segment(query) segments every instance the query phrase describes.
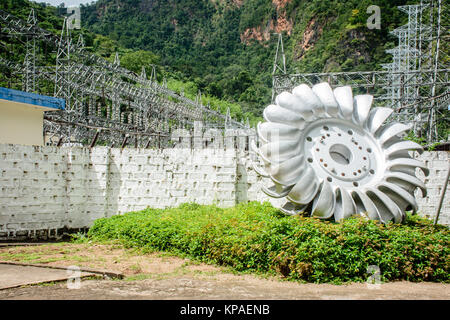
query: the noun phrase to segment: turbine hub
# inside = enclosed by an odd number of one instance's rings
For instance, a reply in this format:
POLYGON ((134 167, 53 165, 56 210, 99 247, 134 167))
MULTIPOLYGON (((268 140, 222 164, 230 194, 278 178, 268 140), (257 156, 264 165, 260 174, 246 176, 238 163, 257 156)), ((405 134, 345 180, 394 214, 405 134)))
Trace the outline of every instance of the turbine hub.
POLYGON ((306 159, 314 169, 318 177, 325 179, 333 185, 337 185, 351 188, 358 187, 362 184, 367 184, 376 178, 376 173, 384 160, 377 156, 378 146, 365 132, 360 129, 332 119, 326 119, 315 124, 305 131, 304 147, 306 159))

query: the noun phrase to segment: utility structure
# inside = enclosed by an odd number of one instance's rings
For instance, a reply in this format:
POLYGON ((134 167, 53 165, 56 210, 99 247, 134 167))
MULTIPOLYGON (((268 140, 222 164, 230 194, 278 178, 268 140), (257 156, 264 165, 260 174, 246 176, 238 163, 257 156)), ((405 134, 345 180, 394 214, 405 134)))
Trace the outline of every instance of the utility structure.
POLYGON ((311 85, 326 81, 334 88, 345 85, 351 86, 356 93, 369 93, 373 95, 379 106, 389 107, 395 110, 392 119, 403 123, 412 123, 414 134, 418 137, 425 138, 429 144, 442 141, 447 141, 446 133, 449 126, 449 112, 448 107, 450 103, 449 76, 450 67, 449 62, 448 45, 444 40, 448 40, 448 4, 441 0, 422 0, 419 4, 402 6, 398 9, 408 15, 408 23, 390 32, 398 38, 398 46, 386 52, 392 55, 393 62, 382 66, 385 71, 314 73, 290 74, 286 71, 283 44, 279 39, 273 71, 273 98, 284 91, 290 91, 298 85, 304 83, 311 85))
POLYGON ((171 128, 183 128, 192 130, 195 121, 205 122, 205 127, 220 128, 230 127, 245 130, 246 125, 202 104, 201 97, 193 101, 167 88, 167 84, 160 85, 156 80, 156 69, 154 65, 148 80, 145 67, 139 75, 122 67, 117 53, 114 62, 110 62, 89 52, 85 47, 85 43, 81 33, 77 40, 73 38, 69 19, 65 18, 61 32, 59 36, 39 27, 33 9, 26 22, 7 12, 0 10, 0 77, 9 83, 9 88, 20 88, 25 91, 39 93, 65 99, 66 103, 66 110, 46 114, 44 126, 44 134, 48 144, 76 143, 89 146, 94 140, 98 143, 118 146, 131 136, 136 146, 163 146, 168 142, 171 128), (54 60, 54 65, 47 65, 43 62, 54 60), (25 56, 21 61, 20 56, 25 56))

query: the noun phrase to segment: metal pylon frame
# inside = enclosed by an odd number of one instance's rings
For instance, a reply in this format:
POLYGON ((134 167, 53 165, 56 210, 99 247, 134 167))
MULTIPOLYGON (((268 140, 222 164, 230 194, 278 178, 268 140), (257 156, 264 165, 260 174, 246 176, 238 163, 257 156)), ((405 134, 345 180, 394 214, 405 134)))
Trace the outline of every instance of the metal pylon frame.
POLYGON ((6 50, 0 52, 0 66, 12 74, 14 79, 22 79, 23 89, 30 92, 38 88, 41 93, 66 99, 66 112, 50 112, 45 115, 45 135, 51 143, 74 143, 89 144, 95 135, 105 145, 119 145, 125 136, 133 137, 132 141, 137 141, 139 145, 148 144, 148 140, 158 136, 158 141, 168 141, 169 127, 192 126, 195 121, 205 121, 208 127, 224 128, 225 119, 232 128, 244 128, 243 124, 219 112, 167 89, 166 80, 161 86, 156 80, 156 66, 152 65, 151 75, 149 80, 144 68, 139 76, 121 66, 117 53, 114 62, 110 62, 87 51, 81 34, 75 42, 72 38, 66 18, 59 36, 41 28, 36 24, 34 11, 31 12, 28 21, 24 21, 6 12, 0 10, 0 25, 2 32, 8 34, 8 41, 18 47, 22 47, 26 52, 24 61, 20 61, 19 55, 8 54, 6 50), (44 46, 42 52, 52 51, 56 53, 56 62, 54 66, 36 65, 36 53, 39 49, 37 44, 44 46))
MULTIPOLYGON (((278 36, 276 52, 273 66, 272 75, 273 79, 272 88, 275 88, 275 76, 281 74, 281 75, 285 75, 287 74, 286 63, 286 58, 284 50, 283 38, 281 33, 276 33, 274 34, 278 36)), ((276 93, 275 90, 272 90, 272 102, 274 101, 276 93)))
POLYGON ((383 71, 284 74, 279 67, 279 48, 277 48, 273 70, 277 70, 273 75, 273 88, 272 100, 283 91, 289 91, 301 83, 305 83, 311 86, 320 82, 328 82, 333 87, 348 85, 352 87, 355 94, 361 94, 368 93, 373 95, 379 106, 389 107, 396 110, 391 120, 406 123, 413 123, 413 129, 416 136, 424 139, 430 144, 449 140, 445 130, 438 130, 438 127, 446 127, 448 131, 450 121, 448 107, 450 103, 449 76, 450 67, 449 63, 448 48, 445 44, 444 37, 448 38, 448 19, 443 19, 448 13, 448 4, 441 0, 423 0, 418 4, 399 7, 402 12, 408 14, 408 23, 396 29, 391 33, 398 37, 398 47, 387 51, 393 56, 393 62, 383 65, 383 71))
MULTIPOLYGON (((22 91, 32 92, 36 92, 35 82, 36 84, 36 39, 31 35, 26 35, 26 52, 24 60, 24 67, 26 71, 23 82, 22 87, 22 91)), ((27 23, 30 28, 36 25, 37 21, 34 9, 32 8, 27 20, 27 23)))

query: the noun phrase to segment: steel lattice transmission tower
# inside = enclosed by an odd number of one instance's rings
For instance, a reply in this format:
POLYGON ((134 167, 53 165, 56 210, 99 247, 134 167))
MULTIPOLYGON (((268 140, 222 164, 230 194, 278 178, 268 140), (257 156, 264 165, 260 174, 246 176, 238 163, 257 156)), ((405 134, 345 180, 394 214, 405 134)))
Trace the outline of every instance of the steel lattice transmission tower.
POLYGON ((396 29, 390 33, 398 37, 398 47, 387 51, 393 56, 393 63, 382 66, 392 74, 401 73, 409 75, 407 80, 414 85, 408 86, 403 86, 404 77, 391 76, 391 80, 394 85, 386 87, 387 96, 391 101, 392 106, 401 111, 395 114, 397 121, 408 122, 412 121, 414 125, 413 130, 417 136, 426 136, 429 141, 438 140, 435 115, 436 102, 433 98, 427 107, 415 102, 420 101, 424 98, 436 96, 437 78, 437 71, 441 66, 435 65, 435 61, 439 61, 440 52, 439 43, 441 36, 441 19, 442 1, 421 1, 420 4, 400 6, 398 10, 408 14, 408 23, 396 29), (427 75, 422 74, 421 70, 431 70, 427 75), (430 82, 429 86, 422 84, 430 82), (414 104, 414 107, 407 107, 414 104))
MULTIPOLYGON (((448 40, 449 34, 448 4, 441 0, 423 0, 417 4, 398 7, 399 10, 408 15, 408 23, 390 32, 398 38, 398 45, 394 48, 386 51, 393 56, 392 63, 383 65, 384 71, 287 74, 282 72, 273 73, 273 98, 282 91, 289 90, 302 83, 312 85, 325 81, 333 87, 349 85, 358 93, 369 93, 375 96, 378 105, 392 108, 396 111, 393 120, 405 123, 413 123, 413 129, 416 136, 424 138, 429 143, 448 140, 449 120, 449 114, 448 107, 450 103, 449 77, 450 65, 448 40)), ((280 49, 277 48, 274 70, 279 70, 280 62, 280 49)))
POLYGON ((39 27, 33 9, 26 22, 0 9, 0 68, 6 72, 0 72, 0 77, 16 89, 19 85, 25 91, 42 93, 66 99, 66 111, 50 112, 45 114, 44 129, 47 143, 57 144, 68 143, 92 144, 96 142, 112 146, 126 145, 127 141, 134 141, 135 146, 163 146, 168 142, 171 128, 185 128, 191 130, 197 120, 204 122, 206 128, 232 128, 245 129, 246 125, 203 104, 201 96, 195 101, 168 89, 166 79, 161 86, 156 80, 156 67, 152 66, 151 74, 148 80, 145 67, 140 75, 121 67, 119 53, 115 55, 114 62, 110 62, 90 52, 86 49, 82 35, 75 41, 72 37, 73 26, 69 17, 65 19, 59 36, 39 27), (21 62, 19 52, 24 52, 25 59, 21 62), (54 58, 56 65, 45 65, 54 58))
MULTIPOLYGON (((26 51, 24 61, 24 67, 26 72, 23 83, 22 90, 30 92, 35 92, 35 82, 36 78, 35 74, 36 70, 36 39, 31 35, 26 35, 26 51)), ((27 21, 28 27, 33 27, 37 22, 34 9, 32 9, 28 17, 27 21)))

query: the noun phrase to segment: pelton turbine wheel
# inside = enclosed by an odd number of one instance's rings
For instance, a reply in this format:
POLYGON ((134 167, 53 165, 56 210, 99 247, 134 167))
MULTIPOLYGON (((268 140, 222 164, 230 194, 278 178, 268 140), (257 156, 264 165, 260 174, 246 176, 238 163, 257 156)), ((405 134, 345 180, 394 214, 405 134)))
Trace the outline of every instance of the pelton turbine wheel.
POLYGON ((405 141, 400 137, 411 127, 398 123, 383 124, 394 110, 380 107, 371 109, 373 99, 372 95, 360 95, 353 97, 351 87, 339 87, 333 90, 327 83, 320 83, 311 88, 304 84, 295 88, 292 93, 284 92, 277 96, 275 105, 269 105, 264 111, 264 118, 266 122, 258 124, 257 131, 261 145, 259 149, 253 144, 253 148, 263 160, 265 168, 254 167, 259 174, 270 178, 276 185, 262 190, 271 197, 288 199, 286 203, 281 209, 284 213, 292 215, 306 212, 317 218, 339 221, 356 214, 385 223, 392 221, 399 223, 404 220, 405 211, 417 211, 417 205, 414 195, 415 188, 421 188, 423 197, 427 195, 424 183, 415 176, 416 168, 421 168, 426 176, 430 173, 423 163, 410 157, 409 151, 415 150, 422 154, 422 147, 411 141, 405 141))

